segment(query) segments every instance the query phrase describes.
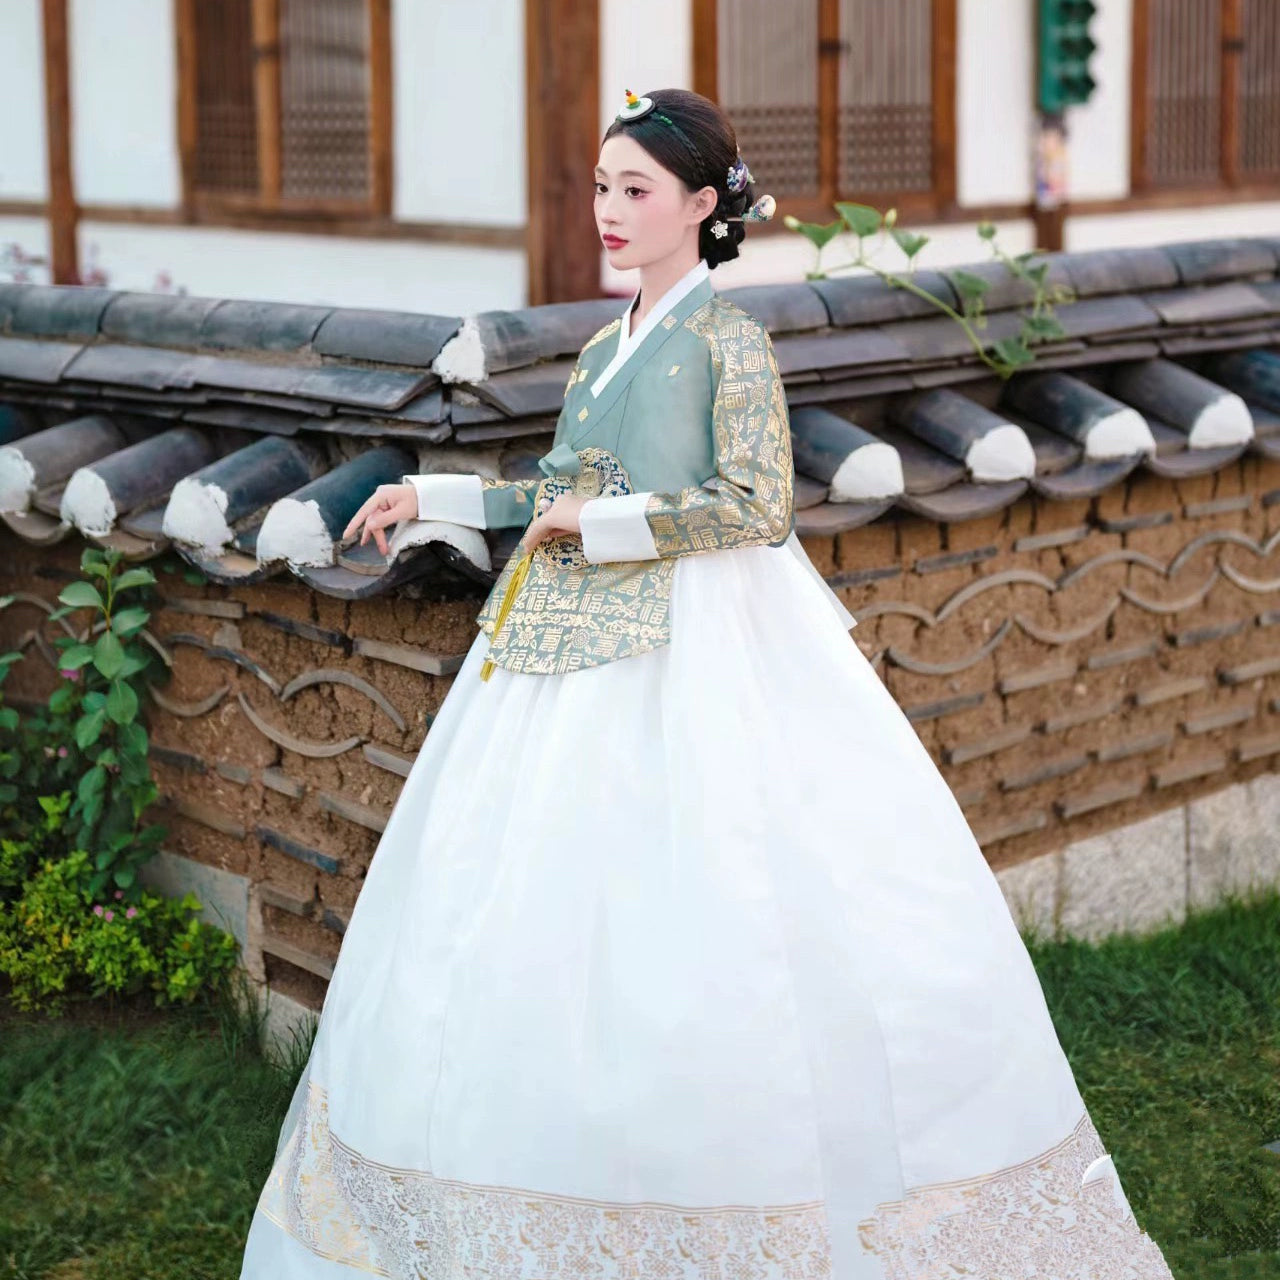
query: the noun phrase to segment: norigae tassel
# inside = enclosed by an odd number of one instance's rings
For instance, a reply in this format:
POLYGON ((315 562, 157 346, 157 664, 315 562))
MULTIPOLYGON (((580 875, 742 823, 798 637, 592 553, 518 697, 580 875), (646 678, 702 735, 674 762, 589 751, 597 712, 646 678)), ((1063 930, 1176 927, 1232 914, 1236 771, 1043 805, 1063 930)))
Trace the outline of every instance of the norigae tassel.
MULTIPOLYGON (((533 551, 524 552, 515 567, 508 581, 495 623, 491 645, 496 642, 512 606, 516 595, 523 584, 530 568, 533 551)), ((487 682, 495 664, 487 657, 481 668, 480 679, 487 682)))

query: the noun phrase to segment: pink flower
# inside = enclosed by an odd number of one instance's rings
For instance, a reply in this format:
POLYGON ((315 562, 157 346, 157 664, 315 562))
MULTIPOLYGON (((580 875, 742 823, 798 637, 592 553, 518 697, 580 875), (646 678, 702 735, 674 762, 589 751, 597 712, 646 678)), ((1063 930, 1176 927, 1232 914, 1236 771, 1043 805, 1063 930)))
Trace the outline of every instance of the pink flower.
POLYGON ((123 890, 117 889, 114 893, 114 897, 118 900, 124 897, 123 890))
POLYGON ((72 681, 78 680, 80 674, 78 670, 70 669, 60 669, 60 674, 65 678, 72 681))
POLYGON ((137 908, 134 906, 130 906, 125 913, 126 918, 133 918, 137 912, 137 908))
POLYGON ((106 910, 104 915, 104 919, 109 922, 114 919, 114 912, 110 910, 106 910))
POLYGON ((68 748, 64 745, 57 748, 57 755, 60 757, 66 757, 68 753, 68 748))
POLYGON ((94 907, 94 914, 98 916, 102 916, 104 911, 103 905, 99 904, 94 907))

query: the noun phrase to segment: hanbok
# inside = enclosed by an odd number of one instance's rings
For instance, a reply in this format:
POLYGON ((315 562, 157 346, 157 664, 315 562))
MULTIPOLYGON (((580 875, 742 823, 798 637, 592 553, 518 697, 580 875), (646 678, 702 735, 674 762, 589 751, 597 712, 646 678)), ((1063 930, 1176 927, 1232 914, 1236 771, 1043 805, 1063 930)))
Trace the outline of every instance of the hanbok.
MULTIPOLYGON (((489 632, 480 629, 413 764, 370 865, 324 1000, 314 1046, 290 1104, 246 1243, 241 1280, 340 1280, 358 1273, 432 1280, 1170 1280, 1161 1250, 1139 1226, 1075 1082, 1011 911, 955 799, 914 729, 849 633, 854 621, 791 535, 671 556, 663 641, 599 662, 603 631, 532 644, 505 666, 489 632), (528 669, 540 651, 554 654, 557 670, 528 669)), ((655 544, 681 526, 653 490, 634 486, 600 546, 635 546, 647 510, 655 544)))

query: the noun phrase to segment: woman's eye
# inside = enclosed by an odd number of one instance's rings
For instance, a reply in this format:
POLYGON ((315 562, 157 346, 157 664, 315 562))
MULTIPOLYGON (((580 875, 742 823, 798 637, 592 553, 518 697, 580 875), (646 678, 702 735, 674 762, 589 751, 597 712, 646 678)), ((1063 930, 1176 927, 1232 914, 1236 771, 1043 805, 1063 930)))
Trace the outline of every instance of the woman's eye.
MULTIPOLYGON (((630 186, 623 189, 627 193, 636 192, 642 195, 645 194, 644 189, 634 186, 630 186)), ((595 185, 597 194, 602 194, 604 190, 604 184, 596 181, 595 185)))

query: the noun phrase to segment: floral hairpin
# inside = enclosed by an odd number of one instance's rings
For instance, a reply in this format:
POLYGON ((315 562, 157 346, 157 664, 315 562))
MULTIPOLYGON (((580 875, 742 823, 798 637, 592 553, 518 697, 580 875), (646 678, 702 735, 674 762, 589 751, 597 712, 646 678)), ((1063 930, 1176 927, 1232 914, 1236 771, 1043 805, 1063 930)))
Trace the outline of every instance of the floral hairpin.
POLYGON ((764 222, 770 220, 776 211, 776 201, 771 195, 767 194, 761 197, 741 215, 718 220, 710 226, 712 233, 718 238, 723 238, 728 232, 728 223, 736 221, 743 222, 764 222))

